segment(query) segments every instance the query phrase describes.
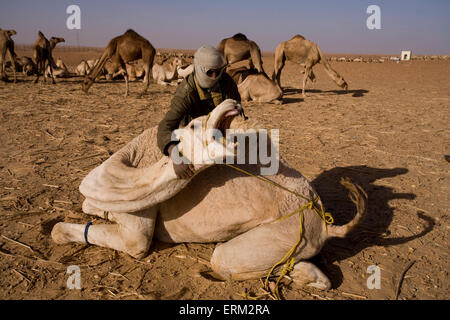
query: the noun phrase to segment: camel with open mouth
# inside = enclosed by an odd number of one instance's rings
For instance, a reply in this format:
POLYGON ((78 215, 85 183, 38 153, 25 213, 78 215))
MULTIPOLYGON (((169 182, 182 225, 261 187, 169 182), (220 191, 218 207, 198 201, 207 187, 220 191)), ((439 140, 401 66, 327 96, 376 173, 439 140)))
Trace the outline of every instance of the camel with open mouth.
POLYGON ((318 254, 329 237, 344 237, 362 218, 366 209, 367 197, 362 189, 346 181, 357 208, 357 213, 352 221, 342 226, 326 225, 320 213, 324 210, 316 192, 306 178, 278 156, 275 140, 268 137, 264 129, 253 130, 251 123, 240 118, 240 106, 236 101, 228 99, 216 107, 209 115, 194 119, 185 128, 174 131, 174 137, 180 141, 177 147, 182 157, 194 163, 195 175, 188 179, 178 179, 173 168, 172 159, 161 154, 156 143, 156 127, 146 130, 86 176, 79 187, 85 198, 82 208, 85 213, 110 220, 117 224, 105 224, 85 225, 59 222, 52 229, 52 238, 56 243, 63 244, 78 242, 106 247, 125 252, 136 258, 143 258, 147 253, 153 238, 170 243, 195 242, 200 243, 223 242, 216 246, 210 262, 213 276, 227 280, 259 279, 269 273, 280 274, 283 268, 276 264, 290 251, 289 269, 291 278, 299 285, 308 285, 326 290, 331 286, 329 279, 315 266, 306 260, 318 254), (223 164, 224 159, 235 159, 240 147, 231 139, 221 139, 220 135, 225 133, 228 128, 233 129, 238 142, 250 134, 256 134, 253 146, 258 145, 256 153, 267 147, 279 162, 277 172, 270 175, 255 177, 266 170, 268 162, 260 160, 253 161, 251 153, 244 153, 245 164, 239 165, 223 164))

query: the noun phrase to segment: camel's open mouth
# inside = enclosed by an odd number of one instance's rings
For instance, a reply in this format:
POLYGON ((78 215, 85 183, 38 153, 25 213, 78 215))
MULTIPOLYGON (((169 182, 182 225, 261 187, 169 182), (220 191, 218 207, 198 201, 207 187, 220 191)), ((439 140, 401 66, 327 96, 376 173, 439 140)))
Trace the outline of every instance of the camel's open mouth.
POLYGON ((206 134, 206 141, 212 141, 218 138, 214 132, 215 131, 219 130, 224 139, 226 135, 226 130, 229 129, 233 118, 243 113, 241 105, 236 101, 231 99, 227 99, 220 104, 207 116, 204 124, 206 129, 214 129, 212 130, 205 130, 206 134))
POLYGON ((240 114, 239 110, 238 109, 234 109, 225 113, 223 117, 220 120, 218 124, 217 129, 221 131, 222 135, 225 136, 226 132, 226 130, 230 128, 231 123, 234 118, 235 117, 240 114))

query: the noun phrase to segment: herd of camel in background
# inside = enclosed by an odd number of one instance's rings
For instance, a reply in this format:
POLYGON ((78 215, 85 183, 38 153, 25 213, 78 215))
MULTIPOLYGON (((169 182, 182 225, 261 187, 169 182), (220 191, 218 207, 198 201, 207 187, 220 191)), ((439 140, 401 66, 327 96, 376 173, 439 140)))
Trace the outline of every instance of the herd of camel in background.
MULTIPOLYGON (((84 76, 82 90, 87 93, 92 84, 101 77, 108 79, 113 79, 120 76, 124 78, 126 87, 125 96, 129 93, 129 80, 143 78, 144 87, 141 95, 147 91, 150 83, 150 75, 157 84, 168 84, 174 81, 179 82, 193 71, 193 64, 187 60, 192 60, 193 56, 175 55, 162 55, 161 63, 154 61, 157 54, 155 49, 149 41, 134 31, 130 29, 123 34, 112 39, 104 50, 100 58, 95 60, 82 61, 76 68, 74 73, 70 73, 61 59, 54 61, 52 52, 57 44, 66 41, 62 38, 53 37, 48 40, 40 30, 38 34, 38 39, 33 46, 33 59, 26 57, 18 58, 14 51, 14 42, 11 37, 17 33, 13 30, 0 30, 0 54, 1 80, 8 80, 5 70, 6 64, 6 57, 8 53, 16 83, 16 71, 21 70, 26 75, 36 75, 34 83, 38 82, 40 75, 44 76, 44 83, 48 77, 55 84, 55 77, 84 76)), ((287 60, 303 66, 303 76, 302 95, 305 96, 305 88, 308 80, 314 82, 316 77, 313 72, 314 65, 321 63, 332 80, 341 88, 348 91, 348 85, 344 78, 333 69, 317 45, 300 35, 296 35, 292 39, 280 43, 275 50, 274 72, 271 78, 264 72, 260 49, 254 41, 250 40, 241 32, 232 37, 223 39, 216 48, 223 56, 227 64, 226 71, 236 82, 243 101, 271 102, 281 104, 283 93, 280 82, 281 72, 287 60), (231 64, 248 59, 249 67, 231 68, 231 64)))

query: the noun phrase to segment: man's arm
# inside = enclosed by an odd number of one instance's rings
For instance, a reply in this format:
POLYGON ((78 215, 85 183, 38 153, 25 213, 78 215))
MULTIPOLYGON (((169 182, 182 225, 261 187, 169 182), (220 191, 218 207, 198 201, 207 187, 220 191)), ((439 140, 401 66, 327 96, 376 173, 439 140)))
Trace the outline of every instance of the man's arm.
POLYGON ((185 79, 178 87, 176 92, 171 102, 170 108, 163 119, 159 124, 158 128, 157 139, 158 146, 163 154, 169 155, 168 151, 168 147, 173 144, 175 144, 178 142, 171 141, 171 137, 172 133, 175 129, 178 129, 179 125, 185 116, 188 114, 191 107, 189 91, 189 87, 185 79))

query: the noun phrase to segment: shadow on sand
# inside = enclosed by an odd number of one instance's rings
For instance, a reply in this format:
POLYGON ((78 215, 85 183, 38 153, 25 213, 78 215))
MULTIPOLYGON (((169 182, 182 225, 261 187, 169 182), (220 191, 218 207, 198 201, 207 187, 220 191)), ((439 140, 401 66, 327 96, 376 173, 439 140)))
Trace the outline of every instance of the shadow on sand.
MULTIPOLYGON (((352 97, 363 97, 365 93, 366 95, 369 91, 364 89, 344 90, 328 90, 324 91, 319 89, 305 89, 305 94, 312 93, 319 93, 343 95, 344 94, 352 94, 352 97)), ((286 87, 284 88, 283 89, 283 95, 302 94, 302 90, 300 89, 290 87, 286 87)))
POLYGON ((342 282, 343 277, 341 270, 331 263, 351 257, 368 247, 375 246, 389 246, 402 244, 423 236, 432 230, 434 225, 434 220, 421 212, 416 213, 424 222, 421 232, 410 237, 394 238, 389 237, 389 226, 393 220, 394 208, 389 205, 389 201, 393 199, 403 199, 410 200, 415 199, 415 195, 411 193, 396 193, 392 188, 373 184, 376 180, 408 173, 407 168, 396 168, 390 169, 376 168, 360 165, 362 166, 337 167, 322 173, 311 182, 320 196, 326 210, 334 215, 335 225, 342 225, 350 221, 354 216, 356 209, 354 205, 348 197, 348 192, 340 183, 341 177, 348 177, 355 183, 360 185, 366 192, 368 196, 368 205, 366 215, 361 223, 344 239, 336 238, 330 239, 317 257, 312 259, 329 277, 333 283, 333 287, 338 287, 342 282))

